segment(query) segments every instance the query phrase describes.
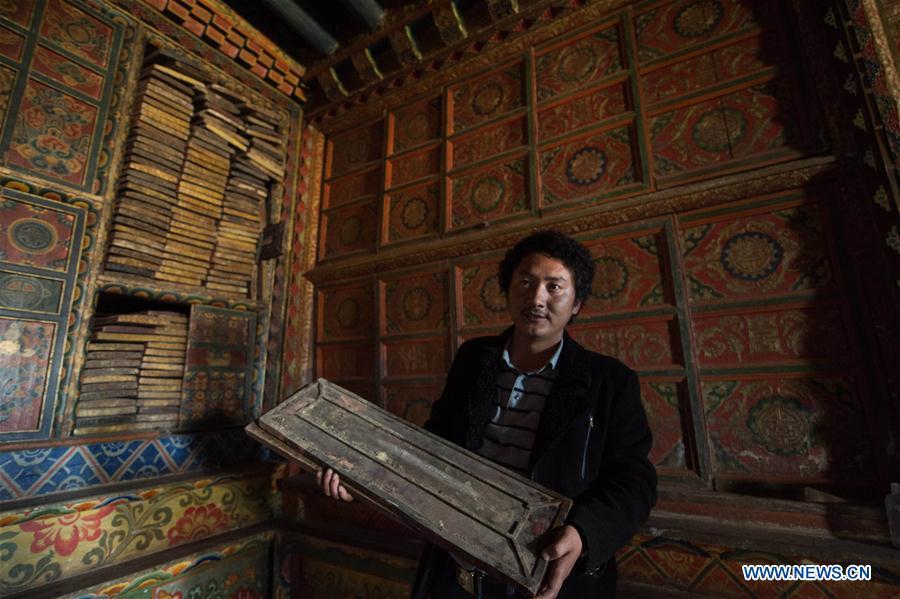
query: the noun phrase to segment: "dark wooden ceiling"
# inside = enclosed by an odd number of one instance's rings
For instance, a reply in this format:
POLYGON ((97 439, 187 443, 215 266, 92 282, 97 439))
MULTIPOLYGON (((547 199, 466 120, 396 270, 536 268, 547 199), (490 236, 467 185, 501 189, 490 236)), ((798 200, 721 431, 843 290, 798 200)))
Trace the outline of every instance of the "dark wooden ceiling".
POLYGON ((241 0, 226 0, 227 4, 306 68, 304 87, 309 99, 308 110, 315 112, 330 105, 342 102, 403 72, 430 64, 451 52, 482 39, 540 12, 562 7, 569 9, 584 4, 586 0, 261 0, 251 2, 241 0))

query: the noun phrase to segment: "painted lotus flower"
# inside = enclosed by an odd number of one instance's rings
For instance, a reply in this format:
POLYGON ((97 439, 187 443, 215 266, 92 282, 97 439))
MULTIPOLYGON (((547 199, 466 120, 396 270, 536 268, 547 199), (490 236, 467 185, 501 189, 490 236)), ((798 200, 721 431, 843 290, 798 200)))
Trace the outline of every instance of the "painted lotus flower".
POLYGON ((224 529, 228 526, 228 516, 212 502, 204 506, 197 506, 188 508, 172 529, 168 531, 167 536, 172 546, 184 542, 209 536, 224 529))
POLYGON ((31 544, 31 550, 33 554, 41 553, 52 546, 58 556, 66 556, 71 555, 82 541, 96 541, 102 533, 102 520, 115 509, 115 505, 109 504, 98 509, 85 512, 74 512, 56 517, 40 518, 20 524, 22 531, 34 533, 34 537, 31 544))

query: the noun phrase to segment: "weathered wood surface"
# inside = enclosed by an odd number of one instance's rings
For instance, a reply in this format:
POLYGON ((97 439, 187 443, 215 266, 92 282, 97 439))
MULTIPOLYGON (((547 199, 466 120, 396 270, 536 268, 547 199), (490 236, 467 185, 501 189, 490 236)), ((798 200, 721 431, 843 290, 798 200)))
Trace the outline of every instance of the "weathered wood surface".
POLYGON ((571 506, 571 500, 411 424, 323 378, 290 397, 246 429, 251 436, 289 458, 314 471, 326 466, 335 469, 353 491, 392 513, 436 543, 497 578, 535 593, 543 578, 548 563, 540 557, 542 535, 562 523, 571 506))

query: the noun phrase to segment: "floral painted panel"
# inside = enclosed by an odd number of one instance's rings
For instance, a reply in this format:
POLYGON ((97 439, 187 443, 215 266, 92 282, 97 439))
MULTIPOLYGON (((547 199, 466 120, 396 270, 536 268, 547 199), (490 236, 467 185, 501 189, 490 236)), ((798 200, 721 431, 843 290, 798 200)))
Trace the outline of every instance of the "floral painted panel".
POLYGON ((41 419, 45 388, 48 382, 49 370, 56 331, 55 323, 11 319, 0 317, 0 410, 0 433, 15 431, 35 431, 41 428, 41 419))
POLYGON ((699 302, 789 294, 793 292, 828 288, 833 284, 832 264, 826 244, 826 234, 819 204, 778 207, 767 213, 731 217, 715 222, 687 228, 682 232, 684 243, 684 260, 691 299, 699 302))
POLYGON ((22 35, 6 27, 0 26, 0 54, 14 62, 20 62, 24 49, 25 39, 22 35))
POLYGON ((641 175, 637 154, 635 133, 632 125, 599 133, 540 152, 542 205, 554 205, 586 197, 605 194, 638 182, 641 175))
POLYGON ((87 61, 100 68, 106 67, 110 60, 112 51, 114 31, 112 27, 64 0, 48 0, 40 29, 41 36, 67 52, 87 61))
POLYGON ((472 127, 492 118, 499 116, 525 104, 525 92, 522 62, 471 81, 465 82, 451 89, 453 123, 451 131, 458 132, 472 127))
POLYGON ((401 152, 420 145, 428 141, 440 138, 442 128, 441 101, 439 97, 434 99, 404 107, 395 111, 393 115, 393 153, 401 152))
POLYGON ((377 194, 381 188, 381 169, 374 168, 339 177, 328 182, 323 200, 323 207, 328 208, 340 206, 369 195, 377 194))
POLYGON ((506 295, 500 289, 498 269, 499 263, 499 259, 464 264, 459 267, 459 279, 461 284, 462 310, 463 314, 460 323, 463 327, 486 326, 507 326, 511 320, 507 311, 506 295))
POLYGON ((540 111, 537 116, 539 141, 543 142, 560 136, 571 131, 594 125, 600 121, 624 112, 629 109, 629 102, 626 84, 622 83, 599 90, 540 111))
POLYGON ((590 295, 579 315, 583 318, 604 315, 614 311, 629 310, 672 303, 672 293, 664 279, 664 240, 659 232, 650 232, 637 237, 585 243, 597 265, 590 295))
POLYGON ((394 187, 417 180, 430 175, 436 175, 440 173, 440 166, 441 149, 437 147, 426 151, 403 155, 390 160, 390 179, 389 186, 394 187))
POLYGON ((530 208, 529 194, 527 190, 527 159, 523 157, 503 164, 498 164, 486 169, 452 177, 451 224, 454 228, 495 221, 502 218, 528 212, 530 208))
POLYGON ((729 140, 729 126, 734 126, 739 131, 743 116, 732 111, 724 112, 720 99, 714 99, 690 106, 679 108, 650 118, 650 134, 655 175, 660 179, 703 168, 717 167, 731 159, 729 140))
POLYGON ((432 403, 439 398, 443 388, 443 377, 426 382, 405 382, 401 384, 385 383, 386 408, 391 412, 418 426, 424 425, 430 415, 432 403))
POLYGON ((525 144, 527 140, 527 127, 525 118, 519 118, 507 122, 478 130, 452 141, 452 168, 458 168, 477 161, 495 157, 499 154, 525 144))
POLYGON ((66 272, 69 268, 69 262, 74 239, 76 219, 75 215, 36 204, 18 201, 8 197, 0 200, 0 260, 8 263, 60 272, 66 272))
POLYGON ((786 363, 811 360, 828 360, 834 362, 845 362, 849 357, 847 349, 851 347, 846 330, 845 318, 837 305, 819 307, 781 308, 713 314, 695 313, 692 318, 699 362, 703 367, 732 367, 743 365, 786 363))
POLYGON ((317 365, 319 376, 330 380, 351 379, 375 379, 375 346, 370 343, 320 343, 317 347, 318 356, 317 365))
POLYGON ((449 365, 448 356, 448 349, 449 343, 446 337, 424 339, 419 338, 400 341, 384 341, 385 365, 385 377, 410 377, 445 374, 449 365))
POLYGON ((4 541, 4 551, 0 556, 0 592, 7 594, 68 577, 132 558, 142 556, 262 522, 270 517, 269 473, 257 473, 240 477, 232 476, 178 484, 62 506, 42 506, 23 512, 0 514, 0 536, 4 541))
POLYGON ((682 413, 688 405, 686 385, 682 379, 661 379, 645 376, 640 378, 641 398, 653 436, 653 444, 648 458, 659 468, 674 469, 685 469, 687 465, 682 413))
POLYGON ((383 157, 384 144, 383 135, 383 121, 379 122, 335 136, 330 145, 331 150, 330 173, 325 174, 329 176, 334 176, 383 157))
POLYGON ((78 186, 84 185, 88 169, 88 162, 97 125, 98 108, 33 79, 29 79, 14 127, 10 147, 6 155, 7 163, 24 169, 37 171, 78 186))
POLYGON ((367 284, 320 288, 318 292, 318 312, 320 319, 318 340, 324 342, 341 340, 373 338, 376 332, 375 313, 375 302, 372 283, 367 284))
POLYGON ((620 45, 620 34, 618 26, 611 26, 583 37, 560 48, 553 48, 541 54, 536 58, 535 65, 537 76, 537 97, 540 102, 565 92, 584 87, 593 82, 620 71, 624 68, 623 50, 620 45))
POLYGON ((635 17, 634 23, 637 36, 638 56, 641 63, 648 63, 727 35, 771 26, 776 23, 777 13, 775 0, 766 0, 750 3, 739 0, 678 0, 674 2, 662 2, 635 17))
POLYGON ((445 272, 436 272, 404 278, 388 280, 382 283, 384 290, 384 332, 390 334, 420 332, 441 332, 447 330, 449 323, 447 277, 445 272))
POLYGON ((666 317, 637 321, 617 321, 588 324, 577 321, 567 328, 574 339, 587 348, 616 358, 634 369, 656 369, 677 367, 682 363, 677 332, 677 324, 673 317, 666 317))
POLYGON ((375 200, 360 203, 333 209, 327 212, 324 219, 324 252, 320 252, 320 256, 328 258, 336 257, 348 254, 374 250, 377 231, 377 213, 375 200))
POLYGON ((0 3, 0 16, 13 22, 25 28, 29 26, 35 7, 36 2, 22 1, 20 2, 6 2, 0 3))
POLYGON ((780 378, 772 376, 761 380, 703 380, 701 388, 711 446, 712 466, 716 474, 746 479, 788 479, 792 481, 865 481, 871 478, 874 470, 857 384, 850 378, 780 378))
POLYGON ((0 307, 13 310, 21 310, 36 313, 58 314, 60 310, 63 293, 63 282, 59 280, 0 270, 0 307))
POLYGON ((99 101, 103 88, 103 80, 102 76, 91 70, 81 66, 58 53, 43 46, 38 46, 35 51, 32 64, 33 71, 41 74, 69 88, 81 92, 99 101))
POLYGON ((440 219, 440 188, 439 183, 433 182, 425 185, 421 185, 391 192, 387 196, 387 243, 411 239, 415 239, 437 233, 440 219))

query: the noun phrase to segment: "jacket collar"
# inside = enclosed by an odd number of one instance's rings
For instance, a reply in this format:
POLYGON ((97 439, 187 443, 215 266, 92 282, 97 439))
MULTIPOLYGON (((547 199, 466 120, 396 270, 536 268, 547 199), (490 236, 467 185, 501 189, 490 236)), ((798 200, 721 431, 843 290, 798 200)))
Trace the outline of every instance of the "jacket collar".
MULTIPOLYGON (((574 418, 588 409, 590 405, 590 398, 587 392, 591 383, 591 373, 583 348, 564 331, 564 341, 558 364, 559 371, 556 382, 546 400, 531 455, 531 466, 562 435, 574 418)), ((481 355, 482 360, 473 395, 468 400, 469 423, 466 442, 469 449, 475 449, 481 445, 483 433, 493 414, 493 403, 496 398, 496 383, 499 372, 502 352, 513 331, 512 326, 498 336, 488 340, 481 355)))

